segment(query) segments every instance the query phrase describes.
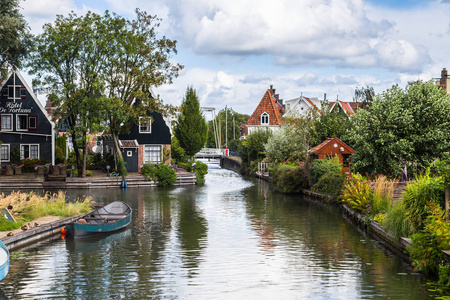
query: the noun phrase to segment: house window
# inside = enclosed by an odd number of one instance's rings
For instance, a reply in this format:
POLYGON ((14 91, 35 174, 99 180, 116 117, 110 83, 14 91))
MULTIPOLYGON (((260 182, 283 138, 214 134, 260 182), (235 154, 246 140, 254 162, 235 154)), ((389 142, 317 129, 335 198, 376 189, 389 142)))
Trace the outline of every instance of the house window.
POLYGON ((261 125, 269 125, 269 114, 265 112, 262 114, 261 115, 261 125))
POLYGON ((4 131, 12 130, 12 115, 7 114, 3 114, 2 116, 1 114, 1 130, 4 131))
POLYGON ((27 159, 25 158, 35 159, 39 158, 39 145, 20 145, 20 155, 21 159, 27 159))
POLYGON ((28 129, 31 130, 37 130, 37 116, 28 116, 28 129))
POLYGON ((26 115, 16 115, 17 121, 17 130, 28 130, 28 116, 26 115))
POLYGON ((146 117, 140 117, 139 120, 140 125, 139 128, 139 133, 151 133, 151 122, 150 118, 146 117))
POLYGON ((8 86, 8 99, 20 99, 21 97, 21 87, 19 86, 8 86))
POLYGON ((1 155, 1 160, 2 162, 6 162, 10 161, 10 145, 6 144, 2 144, 1 147, 1 151, 0 149, 1 155))
POLYGON ((145 145, 144 152, 144 163, 160 163, 161 161, 161 146, 159 145, 145 145))

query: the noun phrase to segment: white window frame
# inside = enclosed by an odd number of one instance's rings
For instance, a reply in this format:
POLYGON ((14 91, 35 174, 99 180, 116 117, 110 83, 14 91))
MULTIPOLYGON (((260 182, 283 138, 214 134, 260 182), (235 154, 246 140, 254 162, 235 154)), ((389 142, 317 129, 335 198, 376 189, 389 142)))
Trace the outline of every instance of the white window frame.
POLYGON ((0 156, 1 162, 9 162, 10 160, 10 144, 2 144, 0 147, 0 156), (7 159, 4 159, 2 154, 4 146, 5 147, 7 147, 7 159))
POLYGON ((26 114, 16 114, 16 131, 28 131, 28 115, 26 114), (25 117, 25 123, 24 123, 26 127, 25 129, 21 128, 19 128, 19 123, 20 117, 25 117))
POLYGON ((263 112, 260 117, 261 125, 269 125, 270 123, 270 116, 267 112, 263 112), (265 119, 267 119, 267 122, 265 122, 265 119))
POLYGON ((27 122, 28 130, 37 130, 37 116, 35 115, 28 115, 27 122), (32 119, 34 119, 35 125, 36 126, 32 127, 30 125, 32 119))
POLYGON ((39 144, 20 144, 20 158, 23 159, 28 159, 26 158, 32 159, 36 159, 40 158, 40 149, 39 144), (31 147, 33 146, 37 146, 37 157, 31 157, 31 147), (28 146, 28 151, 30 155, 27 157, 24 156, 24 152, 25 152, 22 148, 26 146, 28 146))
POLYGON ((147 118, 147 117, 139 117, 139 133, 151 134, 152 132, 152 122, 150 118, 148 116, 148 128, 149 129, 143 130, 142 129, 143 126, 141 126, 141 119, 146 118, 147 118))
POLYGON ((144 164, 150 163, 155 164, 161 163, 162 161, 162 145, 144 145, 144 164), (158 151, 158 159, 156 160, 152 160, 152 158, 156 157, 156 155, 152 156, 152 152, 153 154, 157 153, 158 151), (158 147, 158 149, 155 148, 158 147))
POLYGON ((8 99, 21 99, 21 86, 19 85, 8 85, 8 99), (13 95, 10 95, 10 88, 13 88, 13 95), (18 95, 17 93, 17 88, 19 91, 18 95), (14 94, 14 89, 16 93, 14 94))
POLYGON ((13 119, 13 115, 11 114, 2 114, 1 117, 2 118, 1 123, 1 127, 2 125, 1 131, 12 131, 13 129, 14 124, 13 119), (3 129, 3 124, 4 124, 3 120, 3 116, 9 116, 10 118, 10 122, 11 128, 7 129, 3 129))

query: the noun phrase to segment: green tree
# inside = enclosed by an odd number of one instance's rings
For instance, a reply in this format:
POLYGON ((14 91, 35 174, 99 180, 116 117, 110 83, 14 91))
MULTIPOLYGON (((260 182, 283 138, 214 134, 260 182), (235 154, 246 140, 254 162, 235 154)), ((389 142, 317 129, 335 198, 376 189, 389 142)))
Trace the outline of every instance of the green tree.
MULTIPOLYGON (((178 72, 183 69, 182 65, 171 61, 172 56, 177 53, 175 40, 168 39, 164 36, 159 38, 158 29, 161 19, 136 9, 136 19, 131 21, 127 20, 116 15, 111 19, 105 15, 104 21, 111 36, 106 45, 109 53, 115 54, 107 57, 104 72, 106 84, 106 113, 109 130, 113 138, 118 165, 125 171, 123 160, 118 141, 119 132, 127 132, 131 124, 138 124, 142 122, 152 122, 146 117, 148 111, 157 111, 165 114, 173 111, 172 107, 163 105, 162 101, 158 98, 153 98, 149 92, 150 88, 172 83, 173 78, 178 76, 178 72)), ((123 181, 125 175, 121 172, 123 181)))
POLYGON ((262 159, 266 157, 265 150, 265 145, 272 134, 272 130, 268 129, 262 129, 254 131, 246 136, 245 140, 241 143, 240 154, 244 166, 249 166, 252 161, 262 159))
POLYGON ((409 166, 410 174, 426 168, 437 158, 447 151, 450 145, 448 137, 450 133, 450 97, 435 82, 417 82, 402 90, 396 85, 382 94, 377 96, 368 110, 359 110, 352 119, 355 123, 349 135, 350 141, 356 152, 352 157, 352 165, 354 169, 362 173, 379 174, 384 174, 397 177, 405 165, 409 166))
POLYGON ((33 83, 48 92, 52 105, 58 107, 55 111, 55 116, 59 116, 59 122, 65 122, 72 137, 79 177, 86 177, 87 132, 96 133, 104 119, 103 100, 102 94, 104 87, 101 74, 104 58, 108 56, 107 48, 100 46, 106 44, 104 34, 105 30, 100 16, 89 12, 86 16, 80 17, 70 13, 68 17, 58 16, 54 24, 44 24, 44 32, 35 38, 30 60, 31 73, 37 75, 37 79, 33 83))
POLYGON ((203 148, 206 142, 207 134, 207 125, 205 119, 200 110, 200 103, 196 93, 192 86, 189 86, 186 91, 181 107, 181 112, 175 125, 174 132, 181 146, 186 152, 186 154, 192 158, 197 152, 203 148))
POLYGON ((89 12, 84 17, 79 17, 72 13, 67 17, 58 16, 54 25, 48 24, 44 25, 44 33, 36 39, 36 46, 30 64, 41 85, 49 90, 53 104, 59 106, 56 115, 60 115, 67 123, 73 138, 75 152, 80 176, 85 177, 87 132, 94 132, 106 125, 113 138, 117 164, 123 180, 125 179, 126 171, 118 142, 118 133, 127 131, 132 123, 139 123, 140 117, 144 117, 144 122, 149 122, 146 112, 161 109, 162 105, 161 101, 150 96, 149 89, 172 81, 183 66, 170 62, 171 55, 176 52, 176 42, 163 37, 159 39, 157 30, 160 20, 136 9, 137 18, 131 21, 114 14, 107 12, 102 16, 89 12), (77 146, 81 138, 82 159, 77 146))
POLYGON ((11 67, 16 68, 20 67, 22 61, 26 56, 31 44, 31 35, 29 32, 29 28, 27 24, 19 10, 19 0, 2 0, 0 7, 0 18, 1 22, 0 29, 0 78, 4 78, 11 67))
POLYGON ((311 134, 310 146, 314 146, 319 144, 328 138, 337 137, 345 142, 348 142, 347 135, 352 126, 351 117, 342 110, 338 112, 337 110, 332 111, 328 101, 324 101, 321 106, 321 113, 316 113, 312 115, 311 134))

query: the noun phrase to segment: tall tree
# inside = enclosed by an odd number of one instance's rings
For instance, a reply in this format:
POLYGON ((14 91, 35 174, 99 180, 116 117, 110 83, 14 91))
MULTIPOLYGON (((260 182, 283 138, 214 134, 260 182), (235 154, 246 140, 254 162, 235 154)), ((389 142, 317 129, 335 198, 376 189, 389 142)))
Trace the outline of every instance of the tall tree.
POLYGON ((177 53, 176 46, 177 41, 158 36, 158 29, 161 19, 136 9, 136 19, 131 21, 126 20, 116 15, 108 20, 108 28, 111 35, 107 45, 111 54, 106 61, 104 72, 106 87, 106 112, 109 130, 113 137, 117 162, 123 179, 126 171, 118 141, 119 132, 127 131, 131 123, 148 122, 147 111, 158 111, 164 114, 172 111, 172 107, 163 105, 161 100, 150 95, 149 91, 150 87, 156 87, 172 82, 173 78, 178 76, 178 72, 183 69, 182 65, 171 61, 172 56, 177 53))
MULTIPOLYGON (((113 138, 117 164, 124 180, 126 175, 126 171, 118 141, 119 133, 128 129, 131 123, 139 122, 139 117, 146 116, 147 110, 161 109, 161 101, 150 96, 149 89, 167 83, 171 83, 183 66, 169 60, 176 51, 176 42, 163 37, 159 38, 157 30, 160 20, 136 9, 137 18, 131 21, 107 11, 103 16, 89 12, 81 18, 72 13, 67 17, 58 16, 54 25, 48 24, 44 25, 44 33, 36 39, 36 46, 30 64, 40 83, 51 92, 53 103, 60 106, 58 113, 67 120, 72 135, 81 138, 82 148, 86 149, 86 132, 92 132, 106 125, 113 138)), ((85 154, 82 158, 77 156, 79 174, 85 174, 85 154)), ((74 152, 78 155, 77 139, 74 137, 74 152)))
POLYGON ((314 146, 319 144, 328 138, 337 137, 345 142, 348 142, 347 136, 349 131, 352 126, 352 122, 349 115, 346 114, 343 110, 339 111, 337 110, 331 111, 331 106, 330 108, 329 102, 325 101, 322 104, 320 113, 316 112, 312 113, 311 131, 311 135, 310 146, 314 146))
POLYGON ((71 135, 76 157, 78 173, 81 178, 86 176, 87 132, 96 133, 105 118, 103 106, 104 99, 102 95, 104 88, 101 74, 104 60, 108 55, 107 48, 99 46, 104 42, 104 27, 100 16, 89 12, 86 16, 80 17, 70 13, 68 17, 58 16, 54 24, 45 24, 43 33, 36 37, 29 62, 31 73, 38 75, 32 84, 42 87, 48 94, 53 106, 57 106, 55 114, 61 122, 65 122, 71 135))
POLYGON ((191 158, 200 150, 203 148, 206 142, 207 134, 207 125, 205 119, 200 110, 200 103, 195 90, 192 86, 189 86, 183 99, 181 107, 181 112, 175 125, 174 132, 177 139, 178 139, 181 146, 191 158))
POLYGON ((0 3, 0 68, 0 78, 4 78, 6 75, 10 67, 15 68, 20 67, 23 59, 26 55, 31 43, 31 35, 29 32, 29 28, 27 24, 19 10, 19 4, 20 0, 2 0, 0 3))
POLYGON ((450 97, 435 82, 418 82, 402 89, 396 85, 375 98, 369 110, 359 110, 353 118, 355 125, 352 129, 349 137, 356 152, 352 157, 353 168, 358 171, 373 174, 380 173, 397 177, 405 165, 415 172, 425 169, 432 162, 446 152, 450 146, 450 142, 448 138, 450 134, 450 97))

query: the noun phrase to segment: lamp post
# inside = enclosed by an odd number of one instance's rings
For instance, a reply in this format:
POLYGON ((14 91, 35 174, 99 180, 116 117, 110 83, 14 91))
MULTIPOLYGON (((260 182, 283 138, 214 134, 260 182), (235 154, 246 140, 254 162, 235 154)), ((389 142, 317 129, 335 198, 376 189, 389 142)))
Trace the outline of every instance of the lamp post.
POLYGON ((37 164, 34 168, 35 172, 35 178, 37 178, 37 175, 38 171, 37 173, 38 168, 37 164))
POLYGON ((72 172, 71 176, 72 174, 72 179, 74 176, 74 172, 75 166, 73 165, 71 166, 72 172))
POLYGON ((110 177, 110 166, 108 165, 106 166, 107 172, 107 177, 110 177))

